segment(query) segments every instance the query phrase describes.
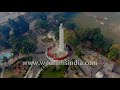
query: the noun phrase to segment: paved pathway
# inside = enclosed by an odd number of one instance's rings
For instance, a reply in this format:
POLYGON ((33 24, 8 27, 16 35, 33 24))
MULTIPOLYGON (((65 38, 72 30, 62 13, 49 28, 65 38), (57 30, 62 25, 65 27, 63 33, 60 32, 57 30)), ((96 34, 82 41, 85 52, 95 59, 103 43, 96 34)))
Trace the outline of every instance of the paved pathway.
POLYGON ((3 78, 5 69, 5 66, 4 66, 1 73, 1 78, 3 78))
POLYGON ((21 15, 24 15, 26 13, 19 13, 19 14, 15 12, 14 13, 4 12, 0 12, 0 17, 1 15, 0 20, 0 24, 3 24, 8 21, 9 18, 14 19, 21 15))

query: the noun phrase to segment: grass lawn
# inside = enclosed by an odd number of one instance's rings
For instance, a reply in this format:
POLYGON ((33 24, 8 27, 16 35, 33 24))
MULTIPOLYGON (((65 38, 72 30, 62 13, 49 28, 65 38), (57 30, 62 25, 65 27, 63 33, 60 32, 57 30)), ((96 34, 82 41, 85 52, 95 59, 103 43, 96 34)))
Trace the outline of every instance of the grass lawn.
POLYGON ((7 78, 8 78, 14 75, 14 74, 12 70, 5 70, 4 72, 4 76, 2 77, 7 78))
POLYGON ((64 72, 62 71, 52 71, 46 70, 41 73, 41 77, 39 78, 64 78, 64 72))
POLYGON ((64 71, 68 68, 66 67, 61 65, 60 68, 58 65, 58 70, 54 67, 56 66, 50 66, 46 67, 44 71, 42 71, 39 77, 40 78, 64 78, 64 71))

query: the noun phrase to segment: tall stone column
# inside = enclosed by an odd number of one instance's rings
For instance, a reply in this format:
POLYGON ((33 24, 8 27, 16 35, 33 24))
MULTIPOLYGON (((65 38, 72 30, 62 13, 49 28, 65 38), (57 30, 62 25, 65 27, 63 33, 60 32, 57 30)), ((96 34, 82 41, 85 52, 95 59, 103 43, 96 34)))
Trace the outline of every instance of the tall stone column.
POLYGON ((63 24, 61 22, 59 29, 59 52, 63 52, 64 50, 64 33, 63 24))

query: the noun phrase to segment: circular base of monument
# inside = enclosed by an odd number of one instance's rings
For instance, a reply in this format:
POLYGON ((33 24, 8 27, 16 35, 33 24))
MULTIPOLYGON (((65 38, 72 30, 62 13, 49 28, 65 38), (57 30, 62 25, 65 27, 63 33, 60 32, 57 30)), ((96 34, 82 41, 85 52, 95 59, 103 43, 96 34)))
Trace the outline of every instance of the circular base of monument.
POLYGON ((62 51, 59 51, 59 49, 58 45, 54 45, 56 44, 49 46, 46 50, 46 55, 49 60, 54 62, 61 61, 66 61, 70 59, 68 58, 70 58, 72 54, 72 50, 68 49, 71 47, 66 46, 64 47, 64 51, 60 52, 62 51))

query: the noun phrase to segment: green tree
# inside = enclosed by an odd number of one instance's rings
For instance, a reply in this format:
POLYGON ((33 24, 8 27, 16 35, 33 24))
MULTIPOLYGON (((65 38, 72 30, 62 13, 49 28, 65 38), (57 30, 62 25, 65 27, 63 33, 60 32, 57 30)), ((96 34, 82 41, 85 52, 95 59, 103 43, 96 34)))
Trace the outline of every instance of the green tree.
POLYGON ((6 40, 10 37, 9 36, 10 28, 6 25, 2 25, 4 26, 0 26, 0 31, 2 35, 3 35, 6 40))
POLYGON ((114 60, 118 57, 119 53, 118 49, 111 49, 109 53, 108 52, 108 57, 109 59, 113 59, 114 60))
POLYGON ((82 58, 80 57, 84 54, 82 54, 80 49, 79 48, 75 48, 75 53, 78 57, 82 58))
POLYGON ((69 42, 73 47, 77 47, 75 46, 79 45, 80 42, 79 41, 77 38, 71 38, 69 41, 69 42))
POLYGON ((47 17, 49 13, 47 12, 29 12, 29 15, 33 17, 35 19, 47 20, 47 17))
POLYGON ((23 16, 19 16, 18 19, 18 26, 21 34, 23 34, 28 31, 29 31, 29 24, 25 19, 23 16))
POLYGON ((44 29, 48 30, 49 28, 49 24, 47 20, 38 20, 35 24, 36 31, 37 30, 42 29, 44 29))
POLYGON ((64 12, 63 15, 63 17, 70 18, 78 12, 64 12))
POLYGON ((54 19, 58 21, 58 24, 63 23, 65 23, 68 19, 67 18, 62 15, 64 14, 58 14, 54 16, 54 19))
POLYGON ((9 59, 8 58, 4 56, 3 59, 2 63, 7 63, 9 59))
POLYGON ((70 44, 75 47, 78 45, 79 45, 80 42, 79 41, 76 35, 76 34, 73 30, 69 30, 65 29, 64 32, 64 37, 65 43, 70 44))
POLYGON ((15 36, 11 36, 9 39, 9 43, 10 43, 13 50, 18 49, 19 49, 20 45, 20 39, 19 41, 20 36, 19 38, 15 36))
POLYGON ((0 42, 0 46, 1 46, 7 49, 11 48, 11 46, 9 42, 5 40, 1 40, 0 42))
POLYGON ((95 34, 97 35, 94 35, 93 39, 94 45, 95 50, 96 49, 101 48, 101 47, 103 43, 103 35, 99 34, 95 34))
POLYGON ((8 43, 10 29, 7 25, 4 25, 0 26, 0 46, 1 46, 7 49, 11 48, 9 42, 8 43))
MULTIPOLYGON (((13 53, 22 53, 22 54, 28 54, 34 52, 36 50, 37 39, 32 37, 32 36, 29 35, 28 36, 22 36, 18 38, 17 37, 13 36, 10 39, 9 41, 10 41, 12 47, 13 53)), ((15 55, 16 55, 16 54, 15 55)), ((18 54, 17 55, 18 55, 18 54)))
POLYGON ((3 40, 3 36, 1 32, 0 35, 0 41, 3 40))
POLYGON ((79 37, 81 42, 86 42, 84 41, 88 40, 88 33, 87 35, 88 30, 86 29, 78 28, 80 29, 76 30, 76 32, 78 36, 79 37))
POLYGON ((34 52, 36 49, 36 44, 35 39, 33 39, 29 36, 25 36, 21 38, 20 41, 20 45, 19 52, 23 54, 28 54, 34 52))
POLYGON ((59 38, 59 28, 55 28, 54 31, 56 40, 60 39, 59 38))
POLYGON ((16 56, 18 59, 19 53, 18 51, 13 49, 12 54, 13 52, 13 60, 16 56))
POLYGON ((118 57, 120 54, 120 45, 118 44, 113 44, 110 48, 110 52, 108 53, 108 57, 111 59, 116 60, 114 59, 119 59, 119 57, 118 57))
POLYGON ((111 45, 112 47, 112 42, 108 41, 109 40, 104 39, 102 46, 103 52, 108 53, 110 50, 111 45))
POLYGON ((80 29, 76 30, 76 32, 79 36, 80 37, 80 41, 84 42, 88 40, 90 41, 94 41, 93 40, 94 35, 96 37, 95 35, 101 34, 101 32, 100 28, 92 28, 94 29, 89 28, 83 29, 85 28, 78 28, 80 29))
POLYGON ((29 30, 29 24, 25 19, 23 16, 19 16, 17 19, 17 21, 16 21, 12 19, 8 19, 8 24, 13 31, 13 32, 15 36, 19 36, 25 33, 29 30))
POLYGON ((77 25, 71 21, 69 21, 65 23, 65 27, 68 29, 75 30, 75 27, 76 29, 77 25))

